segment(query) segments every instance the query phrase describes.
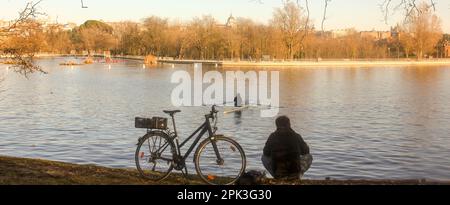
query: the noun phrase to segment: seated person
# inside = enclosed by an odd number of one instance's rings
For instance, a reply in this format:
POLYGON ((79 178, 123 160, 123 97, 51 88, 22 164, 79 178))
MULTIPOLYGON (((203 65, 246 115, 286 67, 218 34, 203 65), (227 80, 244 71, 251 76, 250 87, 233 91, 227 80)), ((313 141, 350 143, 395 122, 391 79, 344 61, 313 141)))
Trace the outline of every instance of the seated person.
POLYGON ((276 179, 301 179, 303 175, 311 166, 313 159, 308 146, 299 134, 292 130, 289 118, 285 116, 281 116, 276 121, 277 130, 271 134, 264 148, 262 159, 263 164, 269 173, 276 179))

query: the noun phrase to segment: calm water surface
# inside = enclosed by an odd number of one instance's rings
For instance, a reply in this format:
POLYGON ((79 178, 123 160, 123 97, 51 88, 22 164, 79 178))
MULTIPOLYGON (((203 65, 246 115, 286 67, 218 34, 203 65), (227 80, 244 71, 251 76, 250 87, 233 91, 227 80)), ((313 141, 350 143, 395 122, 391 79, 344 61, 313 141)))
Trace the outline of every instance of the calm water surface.
MULTIPOLYGON (((316 161, 305 177, 316 179, 328 177, 340 179, 370 179, 379 178, 400 179, 409 178, 450 179, 450 67, 404 68, 387 68, 346 68, 280 69, 280 114, 291 116, 294 129, 301 133, 311 148, 316 161)), ((39 158, 86 164, 97 164, 112 167, 134 167, 134 153, 138 137, 145 135, 145 130, 134 129, 134 116, 165 116, 160 110, 171 109, 170 94, 175 85, 170 83, 171 74, 178 69, 192 71, 192 66, 163 67, 154 69, 143 69, 138 63, 130 62, 112 65, 110 70, 107 65, 99 64, 70 68, 57 65, 65 59, 48 59, 38 61, 48 71, 49 75, 35 74, 26 79, 0 65, 0 74, 5 78, 1 84, 0 103, 0 155, 39 158)), ((236 139, 245 149, 250 169, 263 169, 260 161, 261 151, 269 134, 274 131, 274 118, 260 118, 260 109, 250 109, 239 115, 220 115, 219 131, 236 139)), ((208 107, 183 107, 177 117, 179 132, 183 139, 201 124, 208 107)), ((193 162, 189 159, 188 163, 193 173, 193 162)))

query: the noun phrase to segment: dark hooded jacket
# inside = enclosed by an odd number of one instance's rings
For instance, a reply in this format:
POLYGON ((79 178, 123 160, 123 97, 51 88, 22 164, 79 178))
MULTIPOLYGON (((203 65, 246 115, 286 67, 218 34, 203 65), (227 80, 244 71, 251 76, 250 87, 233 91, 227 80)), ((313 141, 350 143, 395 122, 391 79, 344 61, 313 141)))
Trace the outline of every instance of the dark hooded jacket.
POLYGON ((300 155, 306 155, 311 153, 308 146, 302 138, 300 134, 291 129, 290 125, 283 127, 278 127, 276 131, 271 134, 264 148, 264 155, 272 160, 272 165, 273 173, 275 173, 275 178, 280 178, 293 176, 293 177, 297 176, 301 171, 300 159, 300 155))
POLYGON ((284 153, 290 153, 298 155, 306 155, 311 153, 308 146, 301 136, 301 135, 296 132, 290 128, 278 128, 275 132, 271 134, 265 145, 264 150, 264 155, 271 158, 273 154, 284 153))

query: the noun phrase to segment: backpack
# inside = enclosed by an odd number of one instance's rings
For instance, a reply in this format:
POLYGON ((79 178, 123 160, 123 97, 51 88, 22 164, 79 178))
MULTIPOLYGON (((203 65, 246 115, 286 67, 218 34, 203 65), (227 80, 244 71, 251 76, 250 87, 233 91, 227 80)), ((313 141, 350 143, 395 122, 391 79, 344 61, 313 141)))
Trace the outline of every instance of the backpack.
POLYGON ((264 179, 266 178, 266 174, 267 173, 258 171, 252 170, 247 172, 246 172, 237 180, 236 185, 259 185, 263 183, 264 183, 264 179))

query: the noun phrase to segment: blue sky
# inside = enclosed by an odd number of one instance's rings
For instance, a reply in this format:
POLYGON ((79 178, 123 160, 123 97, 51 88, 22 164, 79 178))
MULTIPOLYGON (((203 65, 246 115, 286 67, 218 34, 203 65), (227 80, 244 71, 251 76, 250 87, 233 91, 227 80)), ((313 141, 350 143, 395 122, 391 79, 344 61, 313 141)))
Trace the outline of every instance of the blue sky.
MULTIPOLYGON (((84 0, 85 4, 90 8, 82 10, 80 0, 43 0, 40 6, 41 10, 46 12, 52 20, 58 19, 59 22, 70 22, 81 23, 88 19, 100 19, 106 21, 115 21, 130 20, 137 21, 145 17, 153 15, 181 20, 189 20, 196 16, 200 16, 205 14, 214 16, 220 21, 225 21, 231 12, 235 16, 248 17, 260 22, 265 23, 272 17, 273 9, 282 5, 281 0, 260 0, 262 4, 255 0, 84 0)), ((359 30, 387 30, 391 26, 402 19, 398 16, 391 17, 388 26, 383 20, 383 15, 379 7, 383 0, 332 0, 329 7, 325 29, 350 28, 355 28, 359 30)), ((17 15, 17 11, 24 6, 27 0, 0 0, 0 19, 11 19, 17 15)), ((441 17, 444 31, 450 33, 450 3, 446 0, 437 0, 438 4, 437 15, 441 17)), ((311 17, 315 22, 318 28, 322 17, 324 3, 323 0, 310 0, 311 8, 311 17)))

